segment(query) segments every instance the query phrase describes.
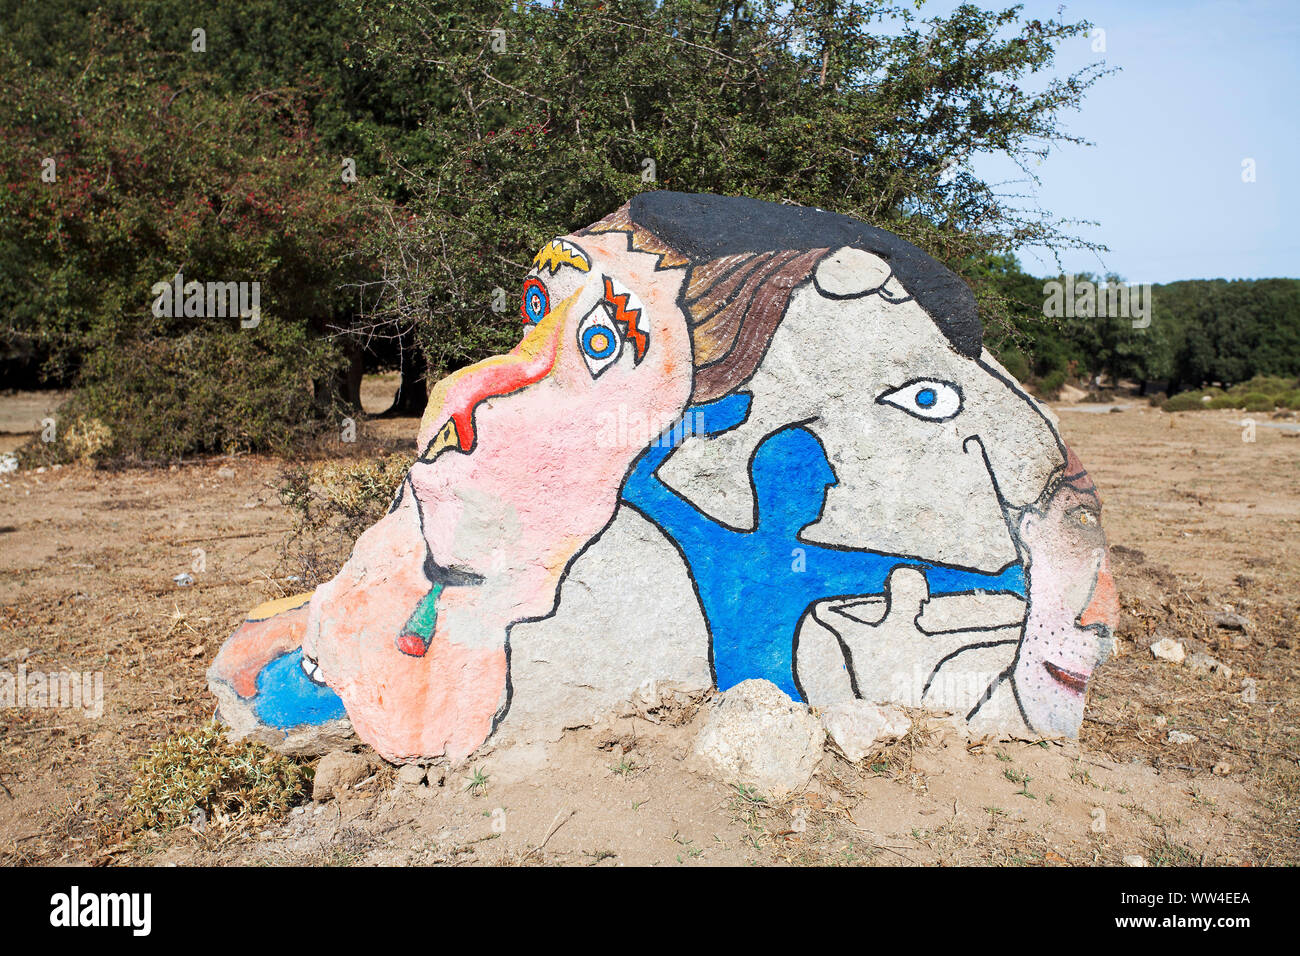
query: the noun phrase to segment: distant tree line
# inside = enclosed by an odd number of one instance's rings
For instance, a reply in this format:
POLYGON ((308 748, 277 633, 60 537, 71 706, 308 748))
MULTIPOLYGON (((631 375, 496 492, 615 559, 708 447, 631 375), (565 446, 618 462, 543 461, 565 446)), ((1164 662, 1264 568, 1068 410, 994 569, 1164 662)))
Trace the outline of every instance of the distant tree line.
POLYGON ((1187 280, 1152 286, 1150 312, 1140 319, 1132 314, 1053 317, 1045 314, 1049 282, 1099 288, 1121 281, 1118 276, 1073 275, 1042 278, 1025 274, 1013 256, 988 259, 982 279, 1004 300, 1011 322, 992 331, 989 344, 1018 379, 1039 383, 1045 392, 1054 392, 1065 380, 1102 377, 1112 384, 1124 380, 1156 386, 1170 394, 1210 386, 1232 386, 1260 377, 1300 377, 1300 279, 1285 278, 1250 280, 1187 280))

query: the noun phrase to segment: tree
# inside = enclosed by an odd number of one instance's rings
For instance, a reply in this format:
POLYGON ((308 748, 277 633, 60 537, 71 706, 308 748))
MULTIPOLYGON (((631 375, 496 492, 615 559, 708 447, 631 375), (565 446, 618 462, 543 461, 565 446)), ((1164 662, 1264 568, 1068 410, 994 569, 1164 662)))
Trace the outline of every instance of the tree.
MULTIPOLYGON (((993 151, 1012 156, 1026 168, 1054 144, 1074 141, 1057 123, 1105 70, 1097 65, 1029 89, 1035 75, 1051 64, 1057 44, 1085 32, 1088 24, 1019 19, 1017 9, 990 14, 967 4, 948 16, 917 22, 906 9, 855 0, 733 3, 699 0, 559 0, 545 7, 486 0, 363 0, 366 46, 375 61, 429 67, 436 85, 457 95, 421 116, 431 161, 402 163, 414 221, 376 236, 375 253, 387 266, 374 314, 378 327, 416 326, 430 363, 441 372, 514 344, 514 290, 533 253, 547 238, 597 220, 639 190, 660 188, 740 194, 843 211, 897 232, 969 276, 983 257, 1027 242, 1058 248, 1087 245, 1065 233, 1069 224, 1019 209, 969 172, 972 155, 993 151), (895 33, 880 28, 884 18, 895 20, 895 33)), ((1008 321, 989 299, 993 325, 1008 321)))
POLYGON ((1194 388, 1211 383, 1236 384, 1258 376, 1295 376, 1300 374, 1300 280, 1279 278, 1255 280, 1190 280, 1157 287, 1155 323, 1168 328, 1171 341, 1171 390, 1194 388))
POLYGON ((0 94, 8 109, 0 124, 0 300, 6 339, 38 342, 50 377, 76 382, 80 392, 68 414, 101 421, 115 433, 110 452, 146 458, 282 444, 324 410, 313 406, 313 381, 319 397, 340 367, 339 351, 322 334, 346 322, 356 293, 339 287, 366 275, 369 265, 353 254, 353 237, 368 228, 371 199, 358 200, 357 186, 341 182, 337 164, 321 155, 299 90, 272 90, 236 97, 211 90, 196 77, 179 88, 157 78, 168 74, 167 60, 144 33, 94 20, 74 83, 60 70, 23 67, 21 49, 0 45, 0 94), (259 283, 261 316, 256 324, 159 312, 154 287, 181 271, 187 280, 259 283), (241 390, 259 397, 255 408, 229 393, 241 390))

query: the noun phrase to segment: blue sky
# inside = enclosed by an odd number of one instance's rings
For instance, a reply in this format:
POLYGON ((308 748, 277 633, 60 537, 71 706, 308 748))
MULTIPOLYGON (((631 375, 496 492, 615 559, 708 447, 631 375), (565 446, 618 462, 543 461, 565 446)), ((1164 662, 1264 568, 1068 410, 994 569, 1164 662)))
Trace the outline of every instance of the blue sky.
MULTIPOLYGON (((1187 2, 1089 0, 1064 4, 1066 21, 1087 20, 1105 31, 1106 53, 1093 53, 1091 38, 1079 37, 1062 46, 1054 68, 1063 76, 1099 58, 1122 70, 1099 81, 1087 96, 1082 111, 1062 116, 1066 129, 1095 143, 1092 147, 1063 146, 1035 169, 1042 181, 1035 191, 1040 205, 1056 216, 1099 221, 1099 227, 1079 227, 1078 233, 1110 247, 1108 253, 1066 252, 1061 259, 1068 271, 1116 272, 1129 282, 1164 282, 1186 278, 1300 277, 1300 2, 1282 0, 1187 2), (1255 183, 1242 182, 1242 161, 1255 159, 1255 183)), ((1020 171, 1009 162, 988 157, 975 159, 974 170, 989 182, 1006 182, 1005 192, 1023 192, 1028 187, 1020 171)), ((1056 273, 1055 261, 1045 251, 1023 250, 1021 262, 1031 274, 1056 273)), ((1026 0, 1023 18, 1055 18, 1060 3, 1026 0)), ((957 7, 953 0, 931 0, 918 13, 923 19, 957 7)), ((1012 5, 976 0, 985 9, 1012 5)))

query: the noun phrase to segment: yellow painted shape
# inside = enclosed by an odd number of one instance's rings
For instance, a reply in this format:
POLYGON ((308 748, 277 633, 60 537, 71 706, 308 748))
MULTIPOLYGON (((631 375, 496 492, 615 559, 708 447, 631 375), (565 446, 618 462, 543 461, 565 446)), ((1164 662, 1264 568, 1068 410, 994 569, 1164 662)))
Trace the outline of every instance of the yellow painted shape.
POLYGON ((300 608, 308 603, 314 594, 314 591, 281 598, 265 602, 257 606, 248 613, 246 620, 251 621, 262 621, 282 613, 300 608))

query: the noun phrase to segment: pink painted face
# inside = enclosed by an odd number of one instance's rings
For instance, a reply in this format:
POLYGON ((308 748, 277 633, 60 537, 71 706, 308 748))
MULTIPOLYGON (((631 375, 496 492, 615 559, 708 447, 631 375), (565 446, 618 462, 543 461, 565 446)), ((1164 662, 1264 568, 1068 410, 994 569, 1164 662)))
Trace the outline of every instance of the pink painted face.
POLYGON ((1082 719, 1086 687, 1091 674, 1109 655, 1118 618, 1117 594, 1110 570, 1100 518, 1101 505, 1091 481, 1071 452, 1068 479, 1061 482, 1041 510, 1030 510, 1021 518, 1020 537, 1029 549, 1029 611, 1014 673, 1016 691, 1032 728, 1040 732, 1074 732, 1082 719))
POLYGON ((539 253, 523 289, 524 338, 514 350, 452 374, 434 387, 419 435, 420 458, 409 472, 398 507, 366 534, 340 576, 317 591, 303 651, 341 697, 358 732, 389 758, 442 752, 462 757, 483 742, 507 698, 507 633, 511 624, 552 611, 563 573, 573 558, 613 517, 623 480, 636 456, 684 410, 692 386, 691 347, 685 318, 677 303, 683 271, 655 269, 657 256, 629 249, 626 234, 613 233, 555 240, 539 253), (420 580, 401 591, 413 595, 394 613, 356 610, 377 581, 405 581, 413 575, 420 580), (600 427, 611 421, 655 423, 635 429, 600 427))
POLYGON ((515 350, 453 374, 434 388, 418 439, 424 453, 409 473, 431 556, 439 566, 483 578, 472 603, 500 625, 550 611, 563 567, 612 517, 622 482, 632 462, 653 436, 623 435, 598 426, 612 416, 654 420, 667 427, 682 411, 691 391, 690 345, 685 320, 676 302, 683 274, 677 270, 655 271, 656 256, 628 250, 625 234, 556 239, 539 254, 524 286, 524 339, 515 350))

